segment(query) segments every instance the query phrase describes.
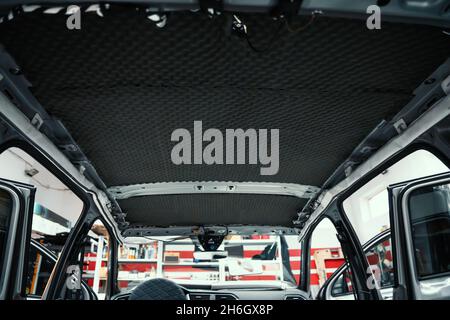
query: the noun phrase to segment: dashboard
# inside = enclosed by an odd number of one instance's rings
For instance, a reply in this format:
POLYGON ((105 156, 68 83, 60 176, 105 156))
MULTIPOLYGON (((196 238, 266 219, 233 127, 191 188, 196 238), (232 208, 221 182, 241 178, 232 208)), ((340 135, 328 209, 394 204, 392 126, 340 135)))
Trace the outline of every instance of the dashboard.
MULTIPOLYGON (((264 289, 260 288, 256 289, 224 289, 216 290, 194 289, 188 289, 185 287, 181 287, 184 292, 185 292, 187 300, 204 300, 214 301, 221 300, 219 301, 232 300, 311 300, 307 293, 295 288, 279 289, 269 289, 271 288, 264 289)), ((126 292, 115 295, 111 300, 128 300, 130 292, 126 292)))
POLYGON ((207 291, 201 290, 195 290, 191 289, 187 294, 188 300, 309 300, 308 295, 304 292, 294 288, 290 289, 286 289, 282 290, 278 289, 244 289, 222 290, 207 291))

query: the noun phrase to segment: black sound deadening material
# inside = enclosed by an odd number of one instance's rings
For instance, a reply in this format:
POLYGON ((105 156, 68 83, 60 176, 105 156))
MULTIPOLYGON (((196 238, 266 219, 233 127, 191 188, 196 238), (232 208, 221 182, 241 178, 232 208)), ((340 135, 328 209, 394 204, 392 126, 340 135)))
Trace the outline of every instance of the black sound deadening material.
MULTIPOLYGON (((411 99, 413 90, 449 56, 450 38, 437 28, 383 22, 381 30, 368 30, 363 20, 340 19, 319 17, 304 32, 292 33, 264 14, 237 14, 248 27, 248 40, 231 33, 228 14, 212 18, 202 13, 184 12, 169 13, 166 27, 159 28, 140 10, 113 7, 102 18, 93 13, 82 15, 81 30, 67 30, 65 14, 24 13, 0 25, 0 41, 14 57, 33 86, 31 90, 51 115, 62 120, 108 186, 152 182, 175 181, 241 181, 288 182, 320 186, 361 140, 383 119, 389 118, 411 99), (178 128, 192 129, 194 120, 203 120, 203 128, 263 128, 280 130, 280 166, 278 174, 271 176, 260 176, 260 165, 173 165, 170 158, 172 131, 178 128)), ((295 205, 281 197, 242 196, 236 201, 236 196, 192 197, 200 201, 183 201, 182 197, 134 198, 120 202, 130 221, 158 224, 195 222, 269 224, 290 223, 295 205), (245 214, 237 207, 237 203, 247 210, 245 214), (249 200, 253 205, 245 205, 243 200, 249 200)), ((301 25, 307 19, 299 17, 292 24, 301 25)))

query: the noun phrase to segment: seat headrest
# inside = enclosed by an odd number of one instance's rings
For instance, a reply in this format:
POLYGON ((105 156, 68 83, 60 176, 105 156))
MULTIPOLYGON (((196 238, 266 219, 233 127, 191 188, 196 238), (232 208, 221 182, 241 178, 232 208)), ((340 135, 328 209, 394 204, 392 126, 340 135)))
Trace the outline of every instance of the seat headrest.
POLYGON ((180 286, 173 282, 169 280, 162 278, 157 278, 146 281, 139 285, 132 291, 130 295, 129 300, 187 300, 186 296, 180 286))

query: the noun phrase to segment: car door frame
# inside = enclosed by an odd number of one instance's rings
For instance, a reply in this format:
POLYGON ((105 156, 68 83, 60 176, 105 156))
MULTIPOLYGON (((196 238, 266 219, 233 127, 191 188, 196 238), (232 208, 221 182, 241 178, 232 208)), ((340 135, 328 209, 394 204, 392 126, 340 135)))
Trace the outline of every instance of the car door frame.
MULTIPOLYGON (((393 296, 394 300, 414 299, 426 299, 445 298, 450 299, 450 295, 441 297, 438 294, 424 295, 420 289, 420 281, 427 281, 435 279, 442 280, 442 278, 450 279, 450 272, 425 277, 423 280, 419 280, 417 272, 413 241, 412 236, 411 223, 409 215, 409 206, 408 202, 411 192, 425 186, 440 185, 444 183, 450 184, 450 172, 444 173, 417 179, 403 183, 392 185, 388 189, 390 213, 392 236, 392 249, 395 272, 394 287, 393 296)), ((445 288, 450 291, 450 285, 444 285, 437 289, 445 288)), ((435 292, 438 285, 435 281, 435 292)))
POLYGON ((0 300, 25 299, 25 285, 28 260, 29 240, 31 233, 31 222, 33 211, 35 192, 36 190, 34 186, 14 181, 4 179, 0 179, 0 188, 9 193, 12 197, 13 203, 11 217, 9 223, 4 256, 3 255, 2 274, 0 282, 0 300))
MULTIPOLYGON (((44 256, 53 262, 54 264, 53 268, 55 267, 58 259, 55 253, 54 253, 37 241, 33 239, 30 239, 30 245, 36 248, 37 251, 43 256, 44 256)), ((88 299, 82 299, 85 300, 98 300, 98 298, 94 291, 93 292, 92 288, 87 285, 85 281, 82 280, 81 283, 83 295, 84 297, 88 296, 88 299)), ((42 295, 36 295, 28 294, 27 296, 27 300, 40 300, 42 297, 42 295)))
MULTIPOLYGON (((308 244, 315 227, 322 218, 322 216, 335 217, 336 221, 341 221, 342 228, 336 229, 340 233, 346 229, 350 239, 350 245, 355 253, 359 257, 351 257, 354 263, 359 261, 362 267, 366 261, 362 247, 352 225, 346 216, 343 206, 343 202, 351 195, 368 182, 389 167, 415 151, 422 150, 428 151, 442 161, 446 166, 450 168, 450 146, 448 149, 440 142, 438 132, 442 131, 442 123, 433 127, 420 138, 391 157, 362 177, 348 188, 333 198, 333 199, 322 213, 320 218, 316 219, 312 224, 308 225, 307 230, 301 239, 308 244)), ((307 261, 302 263, 302 279, 308 278, 308 274, 309 266, 307 261)), ((301 290, 307 291, 309 284, 309 278, 301 282, 301 290)), ((352 274, 359 278, 368 276, 366 270, 362 271, 360 267, 359 275, 352 271, 352 274)), ((308 253, 309 247, 305 247, 302 254, 302 261, 306 259, 309 260, 308 253)), ((378 293, 378 299, 383 298, 379 289, 375 289, 378 293)), ((450 124, 450 116, 444 121, 445 125, 450 124)), ((373 293, 368 299, 377 299, 373 293)), ((395 246, 392 244, 392 254, 394 255, 395 246)), ((404 182, 399 184, 406 184, 404 182)), ((417 181, 413 180, 408 182, 417 181)))
MULTIPOLYGON (((38 161, 59 179, 79 197, 84 203, 83 211, 67 240, 66 245, 61 253, 44 292, 43 299, 60 299, 62 290, 67 277, 68 267, 74 265, 78 259, 77 254, 79 243, 89 232, 91 224, 98 218, 102 218, 112 240, 112 251, 117 250, 117 242, 121 242, 123 238, 121 234, 122 228, 126 227, 125 215, 121 212, 117 202, 109 196, 106 187, 91 164, 61 122, 49 116, 42 107, 32 102, 21 99, 13 102, 10 98, 0 92, 0 154, 9 148, 14 147, 20 148, 38 161), (22 107, 31 108, 31 117, 23 113, 22 107), (39 116, 45 121, 34 123, 33 118, 39 116), (20 101, 19 108, 16 102, 20 101), (72 148, 66 148, 69 144, 72 148)), ((118 292, 115 280, 111 279, 108 283, 107 291, 107 298, 118 292)), ((112 275, 118 274, 116 263, 114 259, 108 267, 112 275)), ((29 240, 25 243, 29 246, 29 240)))
MULTIPOLYGON (((99 196, 95 193, 91 191, 87 191, 83 188, 69 175, 60 168, 58 164, 41 151, 37 146, 21 138, 12 138, 0 144, 0 154, 9 149, 14 147, 22 150, 31 156, 48 170, 71 190, 83 203, 83 208, 79 218, 73 229, 70 233, 65 245, 58 259, 55 267, 50 277, 42 298, 46 300, 53 300, 60 299, 60 294, 66 280, 66 271, 69 265, 73 265, 78 259, 78 253, 80 249, 80 244, 89 231, 93 222, 100 218, 111 236, 111 252, 118 250, 117 242, 119 241, 111 224, 100 212, 98 205, 99 201, 99 196)), ((118 292, 117 284, 112 277, 108 282, 107 297, 109 298, 118 292)), ((113 259, 108 266, 108 272, 113 275, 118 273, 116 264, 113 259)), ((19 182, 9 181, 18 185, 30 186, 19 182)), ((32 219, 33 213, 33 206, 30 207, 31 213, 29 219, 32 219)), ((28 234, 31 235, 31 222, 29 226, 28 234)), ((29 246, 30 235, 26 241, 29 246)), ((25 275, 23 281, 24 281, 23 288, 25 290, 25 275)), ((21 296, 25 299, 24 291, 21 296)), ((28 253, 28 246, 24 252, 28 253)), ((28 259, 27 253, 25 258, 28 259)))
POLYGON ((324 214, 311 225, 304 238, 305 242, 302 249, 302 265, 301 278, 304 279, 300 284, 299 289, 308 293, 312 296, 310 288, 311 256, 310 258, 312 236, 318 224, 324 219, 329 219, 334 226, 337 233, 336 235, 341 247, 346 262, 352 270, 354 287, 356 296, 361 300, 380 300, 382 295, 374 288, 368 288, 366 279, 367 277, 366 272, 369 268, 369 264, 365 258, 364 252, 352 227, 346 216, 340 213, 338 205, 335 201, 324 214))

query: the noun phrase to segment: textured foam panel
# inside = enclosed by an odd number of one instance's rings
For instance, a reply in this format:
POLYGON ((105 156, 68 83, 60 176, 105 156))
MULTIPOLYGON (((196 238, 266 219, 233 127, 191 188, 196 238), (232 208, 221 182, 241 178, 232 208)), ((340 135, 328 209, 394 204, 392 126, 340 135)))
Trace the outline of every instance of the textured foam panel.
POLYGON ((198 225, 235 224, 281 226, 292 226, 292 221, 297 218, 296 212, 304 206, 305 200, 290 196, 233 194, 195 194, 191 195, 180 195, 146 196, 120 200, 119 204, 124 212, 128 213, 127 219, 130 223, 147 226, 169 226, 173 225, 184 226, 198 225))
MULTIPOLYGON (((0 41, 16 59, 33 86, 32 91, 47 110, 65 124, 108 186, 150 182, 175 181, 250 181, 289 182, 320 186, 361 140, 382 120, 397 112, 412 96, 412 91, 448 57, 450 50, 450 38, 436 28, 383 22, 381 30, 369 31, 362 20, 319 18, 306 30, 294 34, 263 14, 243 14, 238 16, 248 27, 250 43, 259 50, 253 51, 246 40, 231 33, 227 14, 211 19, 201 13, 181 12, 169 14, 165 28, 158 28, 143 13, 132 8, 106 11, 103 19, 92 13, 82 15, 82 30, 68 31, 65 26, 67 15, 44 15, 39 11, 20 15, 15 19, 0 25, 0 41), (260 176, 259 165, 207 166, 203 165, 177 166, 171 163, 170 152, 174 144, 170 140, 171 132, 178 127, 192 130, 193 120, 202 120, 204 128, 280 128, 280 169, 276 176, 260 176)), ((193 216, 180 215, 163 221, 169 223, 208 220, 259 223, 261 216, 240 214, 228 217, 219 215, 235 205, 221 200, 224 209, 207 210, 206 202, 198 204, 206 214, 195 216, 196 210, 189 211, 193 216)), ((139 199, 120 201, 132 221, 144 221, 155 201, 139 199)), ((280 199, 279 211, 287 215, 280 219, 275 215, 263 223, 286 223, 291 217, 290 206, 280 199)), ((163 202, 167 206, 165 212, 175 204, 168 200, 163 202)), ((305 23, 305 18, 297 18, 295 26, 305 23)), ((158 219, 151 218, 152 223, 158 223, 158 219)))

